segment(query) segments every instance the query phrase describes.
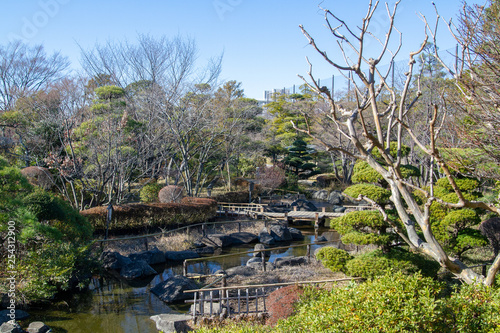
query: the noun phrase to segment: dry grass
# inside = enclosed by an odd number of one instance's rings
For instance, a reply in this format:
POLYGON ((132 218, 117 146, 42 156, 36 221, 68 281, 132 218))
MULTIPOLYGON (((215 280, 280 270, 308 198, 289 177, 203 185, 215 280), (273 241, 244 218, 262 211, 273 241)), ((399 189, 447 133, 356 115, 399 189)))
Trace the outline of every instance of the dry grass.
MULTIPOLYGON (((191 228, 189 234, 185 231, 173 232, 159 236, 147 238, 147 245, 149 249, 155 248, 155 247, 162 251, 181 251, 193 248, 196 241, 202 237, 201 229, 197 227, 198 228, 191 228)), ((127 240, 110 242, 106 244, 104 250, 107 251, 116 251, 125 256, 134 253, 140 252, 146 250, 146 244, 145 239, 133 239, 131 240, 127 240)), ((228 234, 238 232, 238 223, 229 223, 227 224, 216 224, 212 226, 207 226, 207 232, 211 233, 228 234)), ((241 222, 241 231, 256 234, 258 234, 264 226, 264 221, 250 221, 248 222, 241 222)))

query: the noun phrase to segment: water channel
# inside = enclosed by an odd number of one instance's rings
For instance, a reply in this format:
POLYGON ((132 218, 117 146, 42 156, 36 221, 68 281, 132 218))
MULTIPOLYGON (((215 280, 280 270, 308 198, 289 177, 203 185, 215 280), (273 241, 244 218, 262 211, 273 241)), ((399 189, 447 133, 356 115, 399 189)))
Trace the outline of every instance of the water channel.
MULTIPOLYGON (((47 309, 41 308, 30 310, 29 322, 36 321, 41 321, 51 327, 54 333, 157 333, 155 325, 150 316, 167 312, 171 309, 182 312, 188 311, 189 306, 183 304, 168 306, 148 290, 173 275, 182 274, 182 263, 174 266, 162 265, 153 267, 161 273, 147 280, 129 282, 111 277, 106 277, 93 278, 88 291, 71 297, 67 300, 51 306, 47 309)), ((243 265, 251 258, 252 254, 243 254, 235 256, 220 258, 189 264, 188 273, 213 273, 218 270, 243 265)), ((273 262, 280 257, 306 255, 306 246, 290 248, 286 250, 272 251, 269 261, 273 262)), ((275 246, 305 244, 314 242, 316 236, 313 228, 301 229, 305 237, 305 240, 288 243, 275 246)), ((223 250, 220 254, 239 253, 253 250, 254 244, 231 247, 223 250)), ((318 235, 322 235, 332 242, 339 241, 339 235, 335 232, 326 229, 323 231, 319 229, 318 235)), ((312 252, 321 245, 312 245, 312 252)))

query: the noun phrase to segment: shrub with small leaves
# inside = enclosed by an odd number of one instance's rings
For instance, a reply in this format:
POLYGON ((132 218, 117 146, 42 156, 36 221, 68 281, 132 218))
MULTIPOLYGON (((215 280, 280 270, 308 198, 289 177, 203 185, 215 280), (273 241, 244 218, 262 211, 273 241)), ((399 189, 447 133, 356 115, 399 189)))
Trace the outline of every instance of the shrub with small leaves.
POLYGON ((320 260, 325 267, 328 268, 334 272, 344 272, 346 263, 353 258, 349 253, 344 250, 339 249, 332 247, 328 246, 322 248, 317 252, 316 257, 319 261, 320 260))
POLYGON ((390 190, 385 189, 379 186, 364 183, 360 184, 353 185, 345 189, 344 193, 351 197, 356 198, 361 194, 376 202, 380 204, 384 204, 388 202, 391 195, 390 190))
POLYGON ((159 196, 158 198, 159 193, 163 186, 157 183, 146 184, 140 191, 140 196, 141 202, 148 203, 154 202, 158 202, 159 200, 159 196))
POLYGON ((402 272, 405 274, 413 274, 419 272, 426 276, 435 277, 440 267, 439 264, 432 260, 426 258, 422 255, 416 254, 401 249, 393 248, 389 253, 384 253, 380 250, 376 250, 356 257, 346 263, 346 274, 359 277, 370 278, 387 274, 389 272, 402 272))
POLYGON ((161 203, 165 203, 180 202, 182 198, 183 194, 183 188, 179 186, 171 185, 167 185, 160 190, 158 194, 159 200, 161 203))

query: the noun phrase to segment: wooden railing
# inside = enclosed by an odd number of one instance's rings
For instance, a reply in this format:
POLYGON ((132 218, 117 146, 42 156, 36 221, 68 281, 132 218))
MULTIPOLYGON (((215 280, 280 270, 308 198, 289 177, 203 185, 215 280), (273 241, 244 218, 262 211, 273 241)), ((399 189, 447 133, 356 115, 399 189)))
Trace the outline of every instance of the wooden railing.
POLYGON ((204 288, 184 291, 184 293, 194 293, 193 300, 186 302, 194 304, 191 313, 194 319, 199 316, 210 316, 224 312, 228 316, 240 314, 263 313, 267 313, 266 299, 271 292, 285 286, 296 285, 303 285, 331 283, 346 281, 361 280, 364 278, 342 278, 340 279, 334 279, 315 281, 305 281, 252 285, 226 286, 210 288, 204 288), (208 309, 204 308, 208 304, 208 309))

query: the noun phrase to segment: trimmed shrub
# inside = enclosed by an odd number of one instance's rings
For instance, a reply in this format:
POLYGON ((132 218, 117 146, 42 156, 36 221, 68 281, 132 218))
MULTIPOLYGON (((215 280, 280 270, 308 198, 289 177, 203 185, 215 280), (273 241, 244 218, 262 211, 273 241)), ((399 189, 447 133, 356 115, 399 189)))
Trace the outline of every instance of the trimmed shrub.
POLYGON ((37 166, 33 166, 24 168, 20 171, 23 176, 27 178, 30 183, 35 186, 38 186, 45 190, 50 190, 54 186, 55 182, 53 177, 49 169, 37 166))
POLYGON ((183 188, 179 186, 172 185, 168 185, 164 187, 159 191, 158 196, 160 203, 177 203, 181 201, 183 194, 183 188))
POLYGON ((152 183, 144 186, 140 191, 140 196, 141 202, 147 203, 156 202, 159 200, 159 193, 163 186, 157 183, 152 183))
POLYGON ((356 257, 346 263, 346 275, 368 278, 372 278, 384 275, 390 272, 401 272, 408 275, 414 274, 418 272, 429 277, 435 277, 440 267, 438 263, 432 260, 425 258, 423 255, 411 253, 404 250, 395 248, 388 253, 384 253, 380 250, 376 250, 356 257))
POLYGON ((248 203, 249 201, 249 192, 247 191, 240 191, 236 192, 228 192, 214 196, 213 198, 218 202, 242 203, 248 203))
MULTIPOLYGON (((110 230, 115 231, 121 231, 137 229, 141 229, 147 227, 165 227, 173 225, 201 223, 215 216, 217 211, 217 203, 212 199, 186 197, 182 199, 180 203, 161 203, 139 204, 133 204, 113 206, 114 211, 112 220, 110 224, 110 230)), ((86 216, 95 229, 101 231, 105 230, 106 226, 107 207, 101 206, 82 211, 81 215, 86 216)))
POLYGON ((343 250, 328 246, 329 247, 324 247, 319 250, 316 255, 316 258, 322 262, 323 266, 328 268, 334 272, 345 272, 345 266, 347 262, 353 258, 349 253, 343 250))
POLYGON ((357 184, 349 187, 344 190, 344 193, 351 197, 356 198, 361 194, 380 204, 384 204, 388 202, 391 195, 391 191, 378 186, 370 184, 357 184))
POLYGON ((382 215, 377 211, 354 211, 346 214, 341 217, 330 220, 330 224, 335 230, 341 234, 342 242, 346 244, 367 245, 369 244, 386 245, 390 244, 395 237, 395 233, 387 233, 386 230, 389 226, 383 219, 382 215))

